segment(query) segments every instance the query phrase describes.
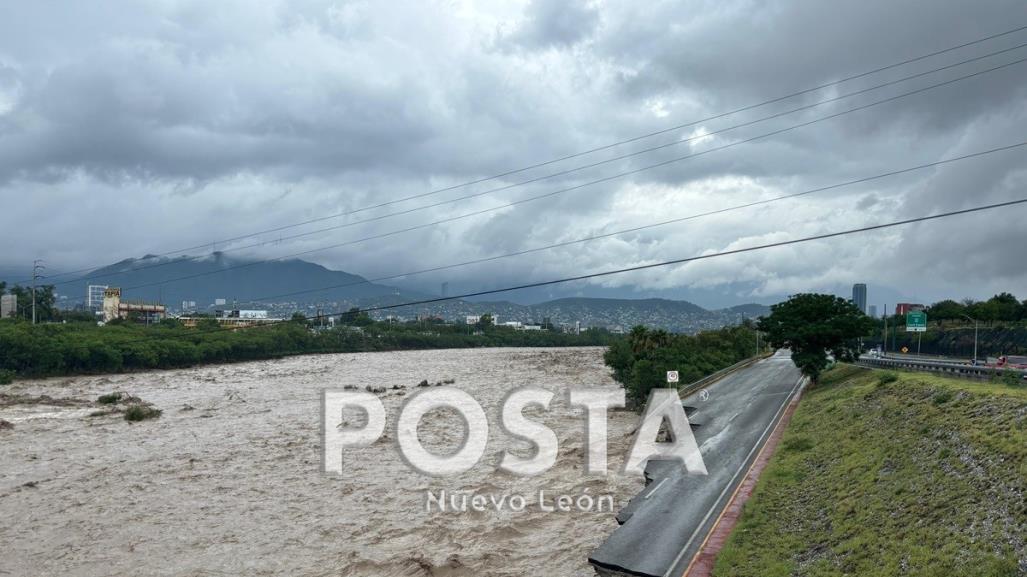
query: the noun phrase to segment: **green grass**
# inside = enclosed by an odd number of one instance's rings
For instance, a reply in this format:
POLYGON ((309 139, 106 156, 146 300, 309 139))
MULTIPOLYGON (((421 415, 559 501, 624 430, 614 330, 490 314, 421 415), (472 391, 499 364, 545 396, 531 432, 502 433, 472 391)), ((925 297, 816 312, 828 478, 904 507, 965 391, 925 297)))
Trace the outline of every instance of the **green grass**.
POLYGON ((865 576, 940 576, 1013 577, 1027 574, 1027 388, 999 383, 980 383, 915 373, 886 373, 842 364, 824 375, 820 386, 806 393, 780 445, 715 566, 717 577, 865 576))

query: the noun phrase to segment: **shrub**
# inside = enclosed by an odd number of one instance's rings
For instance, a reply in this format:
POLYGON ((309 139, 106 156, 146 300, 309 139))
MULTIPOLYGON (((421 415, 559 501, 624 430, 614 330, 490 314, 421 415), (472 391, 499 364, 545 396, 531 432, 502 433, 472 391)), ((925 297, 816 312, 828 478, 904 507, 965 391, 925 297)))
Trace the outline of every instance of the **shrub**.
POLYGON ((118 392, 115 392, 107 394, 98 397, 97 402, 100 404, 105 404, 109 405, 118 403, 122 397, 122 393, 118 392))
POLYGON ((898 380, 898 375, 893 372, 882 372, 878 378, 878 384, 885 385, 894 382, 898 380))
POLYGON ((149 406, 141 405, 133 405, 126 410, 124 414, 125 420, 132 422, 145 420, 159 417, 163 413, 160 410, 149 406))
POLYGON ((0 385, 5 385, 9 384, 13 382, 15 376, 15 372, 5 369, 0 369, 0 385))
POLYGON ((940 405, 948 402, 952 400, 953 396, 952 391, 946 389, 936 393, 933 397, 933 401, 935 405, 940 405))
POLYGON ((1022 372, 1015 370, 1005 370, 1002 375, 1001 381, 1008 386, 1017 387, 1025 384, 1022 372))

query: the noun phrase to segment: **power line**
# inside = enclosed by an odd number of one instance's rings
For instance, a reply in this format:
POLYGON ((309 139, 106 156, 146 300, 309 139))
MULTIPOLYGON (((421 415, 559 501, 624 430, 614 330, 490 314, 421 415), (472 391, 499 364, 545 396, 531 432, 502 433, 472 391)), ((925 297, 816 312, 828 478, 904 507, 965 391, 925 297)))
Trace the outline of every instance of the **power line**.
MULTIPOLYGON (((1027 47, 1027 42, 1019 45, 920 73, 798 107, 753 120, 636 151, 612 158, 503 186, 408 209, 279 238, 273 241, 264 241, 222 250, 222 253, 243 251, 249 249, 311 236, 404 215, 504 191, 597 167, 660 150, 678 146, 719 134, 746 127, 839 101, 876 90, 1001 54, 1027 47)), ((175 261, 148 264, 114 274, 123 274, 134 271, 167 266, 175 261)), ((205 258, 205 254, 192 257, 185 257, 176 262, 190 261, 205 258)))
MULTIPOLYGON (((1027 29, 1025 25, 915 57, 798 91, 699 119, 564 156, 462 183, 335 214, 228 238, 158 254, 157 256, 165 256, 232 242, 261 235, 285 230, 367 211, 406 201, 425 197, 497 179, 584 156, 671 132, 779 102, 916 62, 1013 34, 1027 29)), ((54 276, 65 276, 92 271, 101 266, 68 271, 54 276)))
MULTIPOLYGON (((697 219, 809 195, 917 171, 1027 146, 1027 140, 1017 143, 914 166, 789 194, 662 221, 533 248, 456 263, 346 283, 253 298, 247 302, 257 302, 367 284, 382 281, 451 269, 509 258, 626 234, 697 219)), ((127 288, 140 288, 146 285, 127 288)))
POLYGON ((575 276, 518 285, 509 287, 465 293, 448 297, 442 297, 389 305, 383 305, 361 309, 357 311, 347 311, 328 315, 333 317, 352 312, 371 312, 433 303, 457 299, 462 299, 571 282, 691 262, 803 243, 906 225, 916 223, 1017 205, 1027 203, 1027 197, 1016 200, 891 222, 783 241, 695 256, 575 276))
MULTIPOLYGON (((1027 198, 1020 199, 884 223, 811 236, 700 255, 579 275, 473 292, 464 293, 456 295, 411 301, 395 304, 374 306, 318 315, 306 320, 319 320, 325 318, 340 317, 347 314, 356 314, 443 302, 566 283, 699 261, 799 244, 902 226, 906 225, 1019 205, 1027 203, 1027 198)), ((185 334, 171 335, 154 335, 146 338, 181 338, 226 331, 252 329, 273 326, 276 324, 266 324, 247 327, 222 327, 185 334)))
MULTIPOLYGON (((271 262, 294 258, 328 250, 384 238, 460 220, 535 201, 621 178, 733 147, 767 138, 890 102, 1002 69, 1025 62, 1027 58, 1021 58, 1014 61, 895 95, 890 97, 748 138, 705 150, 630 170, 580 184, 488 208, 391 231, 276 257, 248 262, 190 275, 127 287, 126 290, 159 285, 237 270, 271 262)), ((56 284, 66 284, 94 278, 106 278, 147 268, 140 268, 66 281, 56 284)), ((193 259, 180 259, 172 262, 186 262, 193 259)))

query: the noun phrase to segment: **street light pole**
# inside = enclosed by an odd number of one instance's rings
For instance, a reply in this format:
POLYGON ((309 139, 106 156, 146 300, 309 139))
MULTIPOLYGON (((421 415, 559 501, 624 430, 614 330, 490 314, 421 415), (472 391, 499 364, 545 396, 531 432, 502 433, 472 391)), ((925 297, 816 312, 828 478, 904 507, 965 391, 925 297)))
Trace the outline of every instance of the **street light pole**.
POLYGON ((977 319, 975 319, 963 313, 962 316, 974 322, 975 328, 974 350, 973 357, 973 364, 976 365, 978 352, 978 323, 977 319))
POLYGON ((884 331, 882 347, 882 355, 887 357, 888 345, 887 347, 888 339, 888 320, 887 309, 888 305, 886 303, 884 306, 884 314, 883 318, 884 322, 884 331))

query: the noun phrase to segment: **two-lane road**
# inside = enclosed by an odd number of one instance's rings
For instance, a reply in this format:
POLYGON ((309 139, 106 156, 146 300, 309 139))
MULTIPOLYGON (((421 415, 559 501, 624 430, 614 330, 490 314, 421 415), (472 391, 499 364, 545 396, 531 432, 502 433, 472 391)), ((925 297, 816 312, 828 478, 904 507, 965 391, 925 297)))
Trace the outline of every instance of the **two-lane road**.
POLYGON ((681 465, 654 461, 648 470, 653 480, 621 513, 620 518, 624 523, 591 555, 590 560, 597 568, 632 575, 679 577, 685 570, 745 473, 790 400, 799 389, 800 375, 786 350, 725 377, 708 388, 709 398, 703 402, 697 393, 688 398, 684 404, 697 408, 688 418, 699 427, 694 431, 709 473, 705 476, 687 474, 681 465))

